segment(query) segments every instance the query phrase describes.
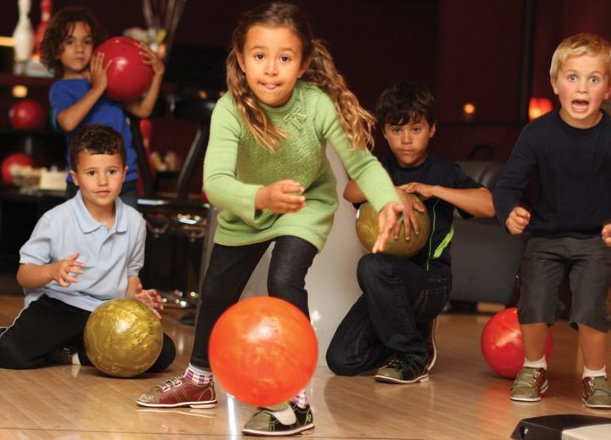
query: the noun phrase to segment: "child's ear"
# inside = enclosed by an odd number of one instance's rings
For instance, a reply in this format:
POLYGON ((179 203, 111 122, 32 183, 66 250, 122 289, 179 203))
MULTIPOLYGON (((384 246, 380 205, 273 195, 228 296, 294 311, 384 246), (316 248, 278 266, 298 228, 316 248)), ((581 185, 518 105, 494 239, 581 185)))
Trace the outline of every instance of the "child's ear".
POLYGON ((429 139, 433 137, 435 135, 436 131, 436 123, 434 123, 430 126, 429 133, 429 139))
POLYGON ((302 62, 300 69, 298 73, 298 78, 301 78, 303 74, 307 71, 310 65, 311 61, 311 57, 309 58, 308 58, 302 62))
POLYGON ((245 66, 243 54, 238 50, 236 50, 236 55, 238 63, 242 72, 245 73, 245 66))
POLYGON ((384 124, 381 131, 382 131, 382 134, 385 139, 388 140, 387 131, 388 127, 389 129, 389 124, 384 124))
POLYGON ((550 83, 552 87, 555 94, 558 95, 557 82, 556 78, 550 77, 550 83))
POLYGON ((78 186, 79 186, 77 175, 75 171, 71 170, 69 170, 69 173, 72 178, 75 185, 78 186))
POLYGON ((125 177, 127 176, 129 169, 129 168, 126 164, 124 167, 124 174, 123 181, 125 181, 125 177))

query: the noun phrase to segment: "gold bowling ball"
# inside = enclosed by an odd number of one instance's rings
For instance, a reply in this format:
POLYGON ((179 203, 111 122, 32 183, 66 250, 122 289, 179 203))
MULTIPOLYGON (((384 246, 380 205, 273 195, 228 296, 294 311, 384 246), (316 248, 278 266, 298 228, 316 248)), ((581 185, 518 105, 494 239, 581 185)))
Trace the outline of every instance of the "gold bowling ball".
MULTIPOLYGON (((430 231, 430 221, 428 212, 425 208, 424 213, 413 210, 419 226, 419 233, 417 236, 411 226, 410 241, 405 241, 405 228, 403 223, 401 226, 399 237, 396 241, 393 234, 389 236, 385 246, 384 253, 403 258, 410 258, 414 256, 423 248, 427 241, 430 231)), ((357 213, 356 226, 357 235, 364 248, 370 252, 378 235, 378 214, 369 202, 361 204, 357 213)), ((422 205, 422 202, 417 195, 406 193, 406 197, 412 199, 413 203, 422 205)))
POLYGON ((113 299, 97 307, 91 314, 86 324, 84 332, 84 344, 87 355, 96 368, 109 376, 118 377, 131 377, 139 375, 149 369, 157 359, 162 350, 163 340, 163 333, 160 321, 147 306, 138 301, 130 299, 113 299))

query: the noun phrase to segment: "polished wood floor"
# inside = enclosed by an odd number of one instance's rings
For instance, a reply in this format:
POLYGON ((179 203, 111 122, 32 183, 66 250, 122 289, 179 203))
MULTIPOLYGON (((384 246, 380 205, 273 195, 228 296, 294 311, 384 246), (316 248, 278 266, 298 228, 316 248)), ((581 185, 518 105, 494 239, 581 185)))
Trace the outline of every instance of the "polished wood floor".
MULTIPOLYGON (((325 367, 318 368, 308 388, 309 398, 313 408, 316 427, 306 435, 312 439, 422 439, 429 440, 462 439, 486 440, 508 439, 520 419, 552 414, 577 414, 609 417, 611 422, 611 412, 588 410, 582 404, 580 398, 580 363, 575 334, 564 321, 554 327, 555 349, 549 368, 550 389, 541 403, 514 403, 507 397, 511 382, 495 375, 484 362, 479 346, 481 332, 490 315, 481 314, 443 314, 437 331, 439 358, 428 383, 412 385, 392 385, 376 383, 371 376, 337 377, 325 367)), ((242 427, 254 409, 228 398, 221 392, 218 407, 208 410, 186 409, 142 409, 135 404, 135 399, 145 390, 166 378, 183 373, 191 347, 193 328, 181 325, 178 320, 185 312, 181 310, 167 310, 163 317, 164 329, 177 343, 180 355, 167 373, 131 379, 106 378, 90 367, 57 366, 27 371, 0 370, 0 440, 42 439, 91 440, 103 439, 122 440, 182 439, 191 440, 239 438, 242 427)), ((9 325, 21 307, 21 296, 0 295, 0 325, 9 325)), ((611 368, 611 342, 607 362, 611 368)))

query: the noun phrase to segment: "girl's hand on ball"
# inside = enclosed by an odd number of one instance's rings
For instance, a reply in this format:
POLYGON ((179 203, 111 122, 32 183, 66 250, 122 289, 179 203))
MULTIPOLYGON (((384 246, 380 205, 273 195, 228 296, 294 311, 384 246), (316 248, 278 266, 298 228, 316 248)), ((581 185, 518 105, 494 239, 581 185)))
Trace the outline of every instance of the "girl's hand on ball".
POLYGON ((97 52, 92 58, 89 68, 89 80, 91 84, 92 89, 98 89, 105 90, 107 87, 107 73, 112 63, 112 59, 104 66, 104 52, 97 52))
POLYGON ((144 58, 144 64, 150 65, 155 75, 162 75, 165 70, 165 66, 161 58, 147 45, 143 43, 140 43, 140 53, 144 58))

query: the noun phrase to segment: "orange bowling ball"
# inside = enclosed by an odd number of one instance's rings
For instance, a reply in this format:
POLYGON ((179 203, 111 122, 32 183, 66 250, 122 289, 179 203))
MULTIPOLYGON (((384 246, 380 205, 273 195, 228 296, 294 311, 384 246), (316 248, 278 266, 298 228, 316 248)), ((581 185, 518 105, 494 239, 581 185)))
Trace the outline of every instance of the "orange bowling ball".
MULTIPOLYGON (((506 378, 514 379, 522 367, 524 362, 524 353, 521 329, 518 320, 516 307, 512 307, 504 310, 496 314, 486 323, 481 336, 481 347, 484 358, 490 367, 497 373, 506 378)), ((545 356, 548 361, 551 356, 553 348, 553 338, 551 330, 546 341, 545 352, 545 356)))
POLYGON ((238 400, 254 406, 268 406, 278 404, 289 400, 305 387, 312 376, 317 363, 318 347, 315 333, 307 317, 297 308, 286 301, 271 297, 261 296, 247 298, 237 303, 225 311, 213 328, 209 344, 209 351, 211 367, 217 381, 227 392, 238 400))

